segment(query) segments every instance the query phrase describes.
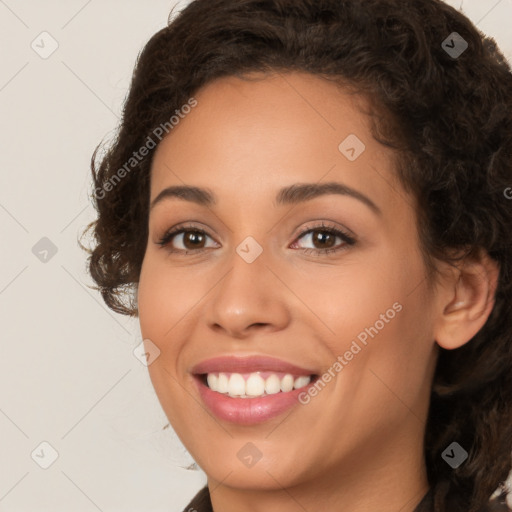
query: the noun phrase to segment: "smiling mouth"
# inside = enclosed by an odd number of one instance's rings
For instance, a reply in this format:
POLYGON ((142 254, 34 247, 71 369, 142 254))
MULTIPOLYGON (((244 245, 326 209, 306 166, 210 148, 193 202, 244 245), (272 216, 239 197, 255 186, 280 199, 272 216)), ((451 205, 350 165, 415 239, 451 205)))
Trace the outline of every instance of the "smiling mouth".
POLYGON ((258 371, 249 373, 219 372, 214 372, 197 375, 201 382, 212 391, 219 394, 233 398, 260 398, 273 395, 287 393, 296 390, 304 388, 316 380, 318 376, 314 374, 308 375, 294 375, 290 373, 265 371, 258 371))

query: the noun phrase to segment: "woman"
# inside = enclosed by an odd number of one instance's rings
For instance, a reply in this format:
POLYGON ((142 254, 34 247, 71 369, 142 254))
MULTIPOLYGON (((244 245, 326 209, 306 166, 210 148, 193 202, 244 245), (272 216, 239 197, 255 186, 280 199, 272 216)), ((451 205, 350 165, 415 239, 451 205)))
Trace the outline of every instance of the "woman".
POLYGON ((209 480, 186 510, 242 511, 246 510, 461 511, 507 510, 505 483, 511 467, 512 431, 512 150, 512 79, 509 66, 491 39, 483 37, 464 15, 436 0, 195 0, 148 42, 138 59, 117 139, 101 158, 93 157, 94 201, 98 212, 89 269, 109 308, 139 318, 152 383, 170 423, 209 480))

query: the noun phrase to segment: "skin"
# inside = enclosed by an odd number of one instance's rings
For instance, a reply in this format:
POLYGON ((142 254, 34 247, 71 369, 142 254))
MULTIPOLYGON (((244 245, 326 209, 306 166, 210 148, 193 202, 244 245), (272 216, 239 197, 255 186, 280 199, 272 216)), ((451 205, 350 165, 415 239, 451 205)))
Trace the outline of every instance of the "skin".
POLYGON ((252 82, 229 77, 211 82, 195 94, 198 104, 158 146, 151 170, 151 201, 167 186, 188 184, 214 191, 218 202, 208 207, 178 198, 166 198, 150 210, 148 242, 137 291, 141 333, 161 350, 160 356, 148 367, 154 388, 169 421, 188 450, 206 474, 215 512, 329 510, 412 512, 429 488, 422 447, 432 379, 439 348, 454 349, 466 343, 483 326, 492 308, 498 270, 486 255, 453 269, 439 262, 443 274, 432 289, 427 286, 426 271, 419 248, 415 202, 395 179, 393 153, 372 138, 369 119, 359 108, 365 101, 316 76, 295 72, 263 76, 252 82), (189 371, 198 362, 220 355, 269 355, 322 374, 349 349, 352 341, 397 302, 403 307, 306 406, 298 404, 279 417, 257 425, 241 426, 217 419, 205 409, 189 371), (353 196, 328 194, 296 205, 273 205, 278 189, 297 183, 329 182, 343 183, 370 198, 382 212, 378 214, 353 196), (166 231, 183 221, 207 232, 202 253, 186 255, 168 252, 170 248, 197 250, 182 233, 165 248, 157 244, 166 231), (327 244, 312 237, 323 233, 322 221, 352 234, 357 242, 350 246, 337 237, 327 244), (355 134, 367 147, 355 161, 348 160, 337 147, 349 134, 355 134), (250 265, 235 250, 250 235, 264 250, 250 265), (261 453, 261 459, 249 469, 236 455, 250 441, 261 453), (321 254, 325 247, 343 247, 337 253, 321 254), (300 229, 319 228, 299 239, 300 229))

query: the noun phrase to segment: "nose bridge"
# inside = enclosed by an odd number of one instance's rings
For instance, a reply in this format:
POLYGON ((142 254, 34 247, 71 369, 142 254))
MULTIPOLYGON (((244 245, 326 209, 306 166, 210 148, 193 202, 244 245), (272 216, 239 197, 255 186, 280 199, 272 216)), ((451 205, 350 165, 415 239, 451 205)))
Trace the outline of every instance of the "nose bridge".
POLYGON ((211 295, 206 316, 209 327, 220 326, 232 336, 243 336, 245 331, 254 324, 265 325, 267 329, 276 329, 283 328, 288 320, 288 310, 285 298, 274 275, 267 267, 272 265, 264 248, 254 237, 248 236, 233 249, 226 262, 226 270, 211 295))

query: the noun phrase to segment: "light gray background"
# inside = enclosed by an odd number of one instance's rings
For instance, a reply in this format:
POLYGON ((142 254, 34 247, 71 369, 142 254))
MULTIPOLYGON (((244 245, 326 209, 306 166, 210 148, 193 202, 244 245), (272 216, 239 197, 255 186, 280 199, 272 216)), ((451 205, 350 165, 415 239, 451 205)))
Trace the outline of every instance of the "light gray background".
MULTIPOLYGON (((89 160, 97 142, 114 134, 137 54, 152 34, 166 25, 174 0, 83 0, 53 1, 0 0, 0 117, 1 121, 0 224, 0 323, 2 327, 0 349, 0 512, 181 511, 206 480, 203 472, 184 469, 193 462, 171 429, 161 430, 167 422, 152 387, 146 368, 132 353, 141 340, 138 322, 108 311, 98 294, 85 286, 92 283, 85 271, 85 255, 77 245, 77 235, 95 216, 89 201, 89 160), (31 250, 45 236, 58 248, 56 254, 43 263, 31 250), (50 49, 51 40, 40 33, 47 31, 60 46, 45 60, 30 47, 33 40, 41 53, 50 49), (47 441, 58 453, 58 458, 45 470, 39 466, 51 460, 51 450, 41 442, 47 441)), ((512 61, 512 37, 509 26, 512 18, 512 0, 457 0, 449 3, 460 8, 486 33, 494 37, 512 61)))

